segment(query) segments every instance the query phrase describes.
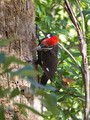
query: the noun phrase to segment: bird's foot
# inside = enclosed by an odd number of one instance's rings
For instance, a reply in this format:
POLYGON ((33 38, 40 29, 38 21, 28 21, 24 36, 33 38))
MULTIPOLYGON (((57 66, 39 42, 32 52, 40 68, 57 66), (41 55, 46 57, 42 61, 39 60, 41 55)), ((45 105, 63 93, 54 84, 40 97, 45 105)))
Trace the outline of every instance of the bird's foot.
POLYGON ((25 55, 24 60, 29 63, 32 62, 33 62, 33 58, 31 59, 26 56, 25 55))

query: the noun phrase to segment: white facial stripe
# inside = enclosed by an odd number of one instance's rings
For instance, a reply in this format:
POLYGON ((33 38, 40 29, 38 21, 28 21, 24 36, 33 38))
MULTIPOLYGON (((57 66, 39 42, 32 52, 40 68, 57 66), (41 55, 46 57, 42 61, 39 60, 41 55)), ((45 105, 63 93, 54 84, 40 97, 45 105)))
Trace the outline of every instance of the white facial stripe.
POLYGON ((49 38, 52 36, 49 34, 46 36, 49 38))
POLYGON ((40 62, 43 64, 43 61, 40 62))
POLYGON ((49 73, 49 68, 47 68, 46 69, 49 73))

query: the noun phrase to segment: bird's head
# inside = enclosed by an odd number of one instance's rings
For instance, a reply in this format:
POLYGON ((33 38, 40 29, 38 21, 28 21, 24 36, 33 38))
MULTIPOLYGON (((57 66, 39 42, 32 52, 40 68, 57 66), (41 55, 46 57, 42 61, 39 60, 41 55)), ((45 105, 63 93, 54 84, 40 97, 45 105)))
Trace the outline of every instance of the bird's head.
POLYGON ((60 39, 56 36, 51 35, 53 34, 47 34, 46 38, 42 40, 41 44, 34 49, 37 51, 46 50, 44 49, 48 50, 52 49, 52 47, 57 45, 59 40, 60 39))

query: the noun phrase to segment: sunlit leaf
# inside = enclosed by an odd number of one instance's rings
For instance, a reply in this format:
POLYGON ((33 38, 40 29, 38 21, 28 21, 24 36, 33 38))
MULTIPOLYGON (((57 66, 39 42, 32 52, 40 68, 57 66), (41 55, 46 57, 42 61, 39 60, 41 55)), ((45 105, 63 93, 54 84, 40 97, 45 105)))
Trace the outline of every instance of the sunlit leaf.
POLYGON ((24 0, 21 1, 24 3, 24 0))
POLYGON ((88 0, 82 0, 84 3, 89 4, 90 4, 90 1, 88 0))
POLYGON ((4 110, 3 107, 0 106, 0 120, 5 120, 4 110))
POLYGON ((27 113, 25 109, 23 108, 20 109, 20 110, 23 115, 27 117, 27 113))
MULTIPOLYGON (((83 15, 85 16, 89 14, 90 14, 90 9, 86 9, 82 11, 83 15)), ((76 16, 79 17, 80 17, 80 13, 76 16)))
POLYGON ((4 96, 8 94, 9 92, 10 94, 10 88, 7 88, 3 90, 3 92, 4 96))
POLYGON ((31 107, 24 104, 15 103, 15 105, 17 105, 20 109, 25 108, 31 111, 36 114, 41 116, 44 117, 43 115, 31 107))
POLYGON ((2 86, 0 86, 0 98, 3 98, 4 96, 3 89, 2 91, 2 86))
POLYGON ((9 58, 8 56, 6 60, 5 60, 3 68, 6 69, 7 69, 12 62, 15 63, 23 65, 27 65, 28 64, 16 58, 14 57, 16 56, 10 56, 9 58))
POLYGON ((10 91, 10 88, 7 88, 3 90, 2 89, 1 85, 0 87, 0 98, 2 98, 6 96, 10 91))
POLYGON ((12 37, 14 38, 2 39, 0 42, 0 47, 18 38, 16 37, 12 37))
POLYGON ((57 95, 57 100, 59 100, 64 97, 65 93, 66 92, 60 92, 58 96, 57 95))
POLYGON ((35 93, 42 96, 43 96, 42 101, 44 106, 54 114, 56 115, 59 114, 59 110, 58 110, 56 102, 56 98, 55 94, 50 94, 43 92, 45 91, 39 90, 35 93))
POLYGON ((20 92, 18 88, 16 88, 11 92, 10 99, 11 99, 15 97, 20 94, 20 92))

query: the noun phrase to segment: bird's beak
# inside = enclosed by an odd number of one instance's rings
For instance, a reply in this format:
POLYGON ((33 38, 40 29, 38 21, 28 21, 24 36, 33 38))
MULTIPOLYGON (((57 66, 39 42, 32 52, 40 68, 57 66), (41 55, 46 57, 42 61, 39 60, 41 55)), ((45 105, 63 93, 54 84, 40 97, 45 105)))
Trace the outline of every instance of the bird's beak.
POLYGON ((34 49, 34 50, 39 51, 41 50, 41 46, 40 45, 35 48, 34 49))

